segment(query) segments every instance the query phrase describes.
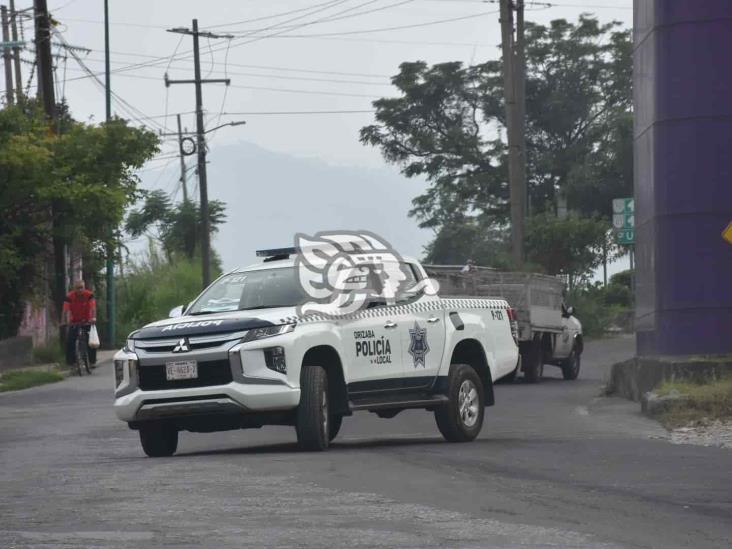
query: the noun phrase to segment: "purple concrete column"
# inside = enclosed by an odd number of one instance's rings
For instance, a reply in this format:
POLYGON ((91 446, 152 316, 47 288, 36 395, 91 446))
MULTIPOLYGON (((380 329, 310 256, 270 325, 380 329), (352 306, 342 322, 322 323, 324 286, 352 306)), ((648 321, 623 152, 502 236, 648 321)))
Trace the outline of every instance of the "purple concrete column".
POLYGON ((635 193, 636 245, 636 311, 637 351, 639 355, 676 355, 732 352, 732 246, 721 239, 721 232, 732 219, 732 0, 635 0, 634 13, 635 193))

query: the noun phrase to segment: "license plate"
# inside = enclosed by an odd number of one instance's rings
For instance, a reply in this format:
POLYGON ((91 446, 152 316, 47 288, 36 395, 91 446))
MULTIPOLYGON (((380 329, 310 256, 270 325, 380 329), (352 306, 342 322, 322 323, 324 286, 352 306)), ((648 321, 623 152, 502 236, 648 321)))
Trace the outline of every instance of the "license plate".
POLYGON ((170 381, 175 380, 196 379, 198 376, 197 365, 197 361, 180 361, 176 362, 166 362, 166 378, 170 381))

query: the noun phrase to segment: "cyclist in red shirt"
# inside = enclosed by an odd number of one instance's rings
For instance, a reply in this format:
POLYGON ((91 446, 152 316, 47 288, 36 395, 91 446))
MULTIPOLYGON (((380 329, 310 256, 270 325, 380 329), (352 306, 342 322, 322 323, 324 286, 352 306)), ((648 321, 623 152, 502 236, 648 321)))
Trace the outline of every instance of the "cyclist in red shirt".
MULTIPOLYGON (((62 323, 68 325, 66 347, 66 360, 68 365, 72 365, 76 362, 75 351, 75 344, 79 329, 83 329, 88 334, 92 324, 96 324, 96 302, 93 293, 89 290, 85 289, 85 284, 83 280, 79 279, 74 284, 74 290, 68 293, 64 301, 62 323)), ((95 364, 96 360, 96 349, 89 348, 89 360, 91 364, 95 364)))

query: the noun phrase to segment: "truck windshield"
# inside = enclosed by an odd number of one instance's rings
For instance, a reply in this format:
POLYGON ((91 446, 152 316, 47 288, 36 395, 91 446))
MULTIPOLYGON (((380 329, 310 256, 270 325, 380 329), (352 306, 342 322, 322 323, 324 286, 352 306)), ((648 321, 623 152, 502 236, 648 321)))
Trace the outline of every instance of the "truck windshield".
POLYGON ((294 306, 304 301, 307 297, 300 286, 295 269, 291 267, 286 267, 229 274, 219 279, 198 298, 187 314, 196 315, 230 311, 294 306))

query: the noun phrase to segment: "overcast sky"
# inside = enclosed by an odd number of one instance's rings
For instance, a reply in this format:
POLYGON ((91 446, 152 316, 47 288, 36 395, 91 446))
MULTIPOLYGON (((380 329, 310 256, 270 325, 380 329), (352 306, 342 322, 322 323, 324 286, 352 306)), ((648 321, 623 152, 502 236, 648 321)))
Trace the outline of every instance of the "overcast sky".
MULTIPOLYGON (((385 165, 378 151, 359 144, 358 129, 373 121, 370 112, 322 114, 271 114, 296 111, 370 111, 372 100, 393 94, 390 79, 402 61, 423 60, 431 64, 446 61, 481 62, 499 57, 500 30, 497 3, 474 0, 208 0, 110 0, 113 111, 121 117, 138 119, 157 131, 175 131, 175 113, 183 113, 183 126, 194 129, 194 88, 190 85, 164 86, 163 74, 167 71, 171 79, 193 78, 192 37, 165 31, 174 27, 188 27, 197 16, 200 28, 235 37, 201 41, 202 72, 206 78, 231 78, 231 87, 210 83, 203 88, 207 128, 224 122, 246 120, 245 126, 223 128, 209 136, 211 169, 231 187, 233 181, 247 180, 247 198, 256 201, 258 183, 247 179, 247 166, 243 161, 239 173, 222 173, 215 168, 217 146, 231 154, 243 141, 266 150, 332 166, 369 168, 375 176, 385 165)), ((49 10, 60 24, 58 28, 67 44, 92 51, 77 51, 81 60, 103 83, 104 53, 103 0, 48 0, 49 10)), ((65 61, 59 57, 56 73, 57 97, 65 97, 76 119, 104 120, 104 87, 86 74, 77 61, 70 57, 65 61)), ((618 20, 630 27, 632 23, 632 0, 558 0, 552 3, 527 1, 526 20, 544 24, 555 18, 577 19, 580 13, 594 13, 604 22, 618 20)), ((141 173, 147 187, 173 188, 179 173, 176 139, 168 137, 159 156, 148 164, 141 173)), ((416 222, 406 217, 410 201, 424 186, 404 181, 410 191, 383 198, 397 201, 404 217, 382 226, 357 227, 384 233, 413 234, 416 222)), ((418 255, 431 234, 423 231, 403 253, 418 255)), ((288 217, 292 234, 302 228, 302 218, 288 217)), ((32 20, 25 21, 25 38, 32 38, 32 20)), ((32 6, 31 0, 16 0, 17 10, 32 6)), ((347 228, 333 226, 324 218, 321 229, 347 228)), ((26 64, 24 80, 29 80, 31 64, 26 64)), ((224 230, 218 239, 236 238, 224 230)), ((400 183, 385 171, 385 181, 400 183)), ((227 264, 239 263, 236 258, 224 258, 227 264)), ((210 192, 216 199, 218 181, 210 192)), ((309 204, 303 202, 300 209, 307 212, 309 204)))
MULTIPOLYGON (((369 110, 374 99, 392 94, 388 78, 396 73, 399 63, 406 60, 481 62, 499 55, 500 30, 496 3, 471 0, 275 0, 110 0, 111 42, 114 92, 138 111, 137 116, 161 116, 147 122, 154 127, 174 130, 175 120, 161 115, 184 112, 184 125, 193 128, 194 89, 189 85, 165 87, 162 79, 167 67, 171 78, 192 78, 193 64, 189 54, 192 38, 166 32, 167 28, 189 26, 196 16, 200 27, 237 36, 232 40, 202 40, 202 71, 211 78, 222 78, 226 71, 233 82, 224 99, 225 86, 213 83, 204 87, 204 102, 210 126, 224 113, 286 111, 369 110), (122 69, 142 62, 151 66, 122 69), (169 61, 175 52, 182 58, 169 61), (429 23, 461 18, 452 22, 429 23)), ((211 145, 247 140, 267 149, 299 156, 316 157, 329 163, 376 166, 383 163, 377 151, 360 145, 357 138, 358 129, 372 120, 369 113, 288 115, 223 114, 220 121, 247 119, 247 126, 219 130, 211 145)), ((79 55, 92 70, 103 72, 103 0, 48 0, 49 9, 61 24, 60 29, 68 43, 93 50, 79 55)), ((617 20, 632 25, 632 0, 559 0, 551 7, 527 0, 527 20, 543 23, 562 17, 575 20, 581 12, 593 12, 604 21, 617 20)), ((86 76, 71 58, 56 69, 59 82, 76 118, 104 118, 104 96, 101 88, 86 76)), ((130 111, 115 101, 113 110, 127 118, 130 111)), ((17 0, 18 10, 33 4, 28 0, 17 0)), ((174 143, 167 143, 166 151, 174 150, 174 143)))

